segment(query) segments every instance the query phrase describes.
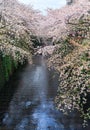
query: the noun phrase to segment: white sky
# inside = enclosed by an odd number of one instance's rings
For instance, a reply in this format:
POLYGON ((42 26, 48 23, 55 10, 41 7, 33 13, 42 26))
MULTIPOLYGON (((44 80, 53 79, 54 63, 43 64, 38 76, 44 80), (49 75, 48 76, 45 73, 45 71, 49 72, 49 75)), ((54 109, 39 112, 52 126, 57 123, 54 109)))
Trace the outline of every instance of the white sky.
POLYGON ((48 8, 50 8, 54 9, 59 8, 65 5, 66 4, 66 0, 17 0, 25 4, 29 4, 34 5, 32 6, 36 9, 38 9, 44 13, 46 12, 44 11, 48 8))

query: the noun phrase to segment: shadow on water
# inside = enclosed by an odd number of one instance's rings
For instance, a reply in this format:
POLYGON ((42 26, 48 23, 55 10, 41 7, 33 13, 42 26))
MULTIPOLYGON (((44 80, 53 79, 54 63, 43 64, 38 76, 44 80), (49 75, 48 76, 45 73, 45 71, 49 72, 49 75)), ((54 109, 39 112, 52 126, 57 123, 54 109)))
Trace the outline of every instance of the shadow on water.
POLYGON ((6 82, 5 86, 1 89, 0 90, 0 126, 1 124, 1 120, 2 122, 3 115, 5 112, 6 110, 7 112, 8 106, 9 104, 16 89, 17 89, 19 82, 20 79, 19 74, 19 73, 24 69, 22 68, 26 66, 24 65, 21 67, 20 65, 19 69, 14 72, 13 77, 10 77, 10 80, 7 82, 6 82))
POLYGON ((0 128, 0 130, 90 130, 90 129, 89 125, 86 129, 82 128, 82 122, 80 118, 79 119, 79 114, 75 112, 70 114, 71 115, 67 116, 63 115, 60 111, 56 110, 54 104, 54 98, 56 95, 58 84, 58 74, 56 74, 54 70, 53 70, 49 72, 46 66, 44 58, 42 56, 38 56, 33 58, 33 63, 34 64, 30 65, 29 64, 19 71, 11 80, 5 87, 5 88, 0 96, 0 112, 3 113, 2 119, 2 125, 0 128))

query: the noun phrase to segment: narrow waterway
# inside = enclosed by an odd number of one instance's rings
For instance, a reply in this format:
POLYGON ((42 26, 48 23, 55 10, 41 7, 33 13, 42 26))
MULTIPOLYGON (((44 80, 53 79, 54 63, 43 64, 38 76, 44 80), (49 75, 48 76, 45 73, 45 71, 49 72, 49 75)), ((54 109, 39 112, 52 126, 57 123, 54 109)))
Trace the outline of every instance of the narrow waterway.
MULTIPOLYGON (((57 76, 56 74, 55 78, 53 74, 56 72, 49 72, 46 66, 44 58, 40 56, 33 58, 33 63, 34 64, 25 66, 25 68, 19 72, 17 78, 12 79, 11 85, 10 86, 15 89, 16 86, 16 89, 13 95, 9 95, 11 96, 11 102, 9 96, 7 97, 4 96, 8 96, 3 93, 0 99, 0 102, 4 102, 2 106, 0 106, 3 109, 0 109, 1 110, 3 111, 3 115, 1 119, 1 125, 0 130, 90 130, 90 126, 89 126, 86 128, 82 128, 82 122, 77 113, 71 113, 71 115, 66 116, 64 115, 59 111, 55 109, 54 102, 54 98, 56 95, 58 83, 57 76), (8 100, 8 103, 5 101, 8 100), (6 103, 6 107, 5 104, 5 102, 6 103)), ((7 94, 11 93, 11 91, 9 92, 8 88, 7 94)))

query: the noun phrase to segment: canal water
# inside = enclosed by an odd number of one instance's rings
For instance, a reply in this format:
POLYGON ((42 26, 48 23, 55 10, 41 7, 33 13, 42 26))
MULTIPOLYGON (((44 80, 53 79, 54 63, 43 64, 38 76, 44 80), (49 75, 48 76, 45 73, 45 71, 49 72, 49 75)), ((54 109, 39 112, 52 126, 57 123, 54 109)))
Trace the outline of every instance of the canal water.
POLYGON ((54 99, 56 95, 58 84, 58 75, 54 73, 56 72, 54 71, 48 71, 48 70, 45 63, 45 59, 41 56, 38 56, 33 58, 33 64, 31 65, 27 65, 16 74, 14 76, 6 85, 6 86, 5 90, 3 90, 0 96, 0 130, 90 130, 90 126, 86 127, 88 128, 83 128, 82 125, 82 121, 79 117, 79 114, 75 112, 73 114, 73 111, 70 115, 66 116, 56 109, 54 103, 54 99))

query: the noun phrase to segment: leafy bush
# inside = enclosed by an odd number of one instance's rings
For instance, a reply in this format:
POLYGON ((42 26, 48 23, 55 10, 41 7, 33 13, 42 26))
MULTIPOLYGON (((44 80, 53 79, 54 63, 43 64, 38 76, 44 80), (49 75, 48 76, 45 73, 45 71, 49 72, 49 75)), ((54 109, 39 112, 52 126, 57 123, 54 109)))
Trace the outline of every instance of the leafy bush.
POLYGON ((57 43, 60 45, 57 51, 58 54, 61 55, 62 59, 64 57, 71 52, 72 52, 75 47, 69 43, 67 39, 65 40, 61 41, 63 42, 57 43))

